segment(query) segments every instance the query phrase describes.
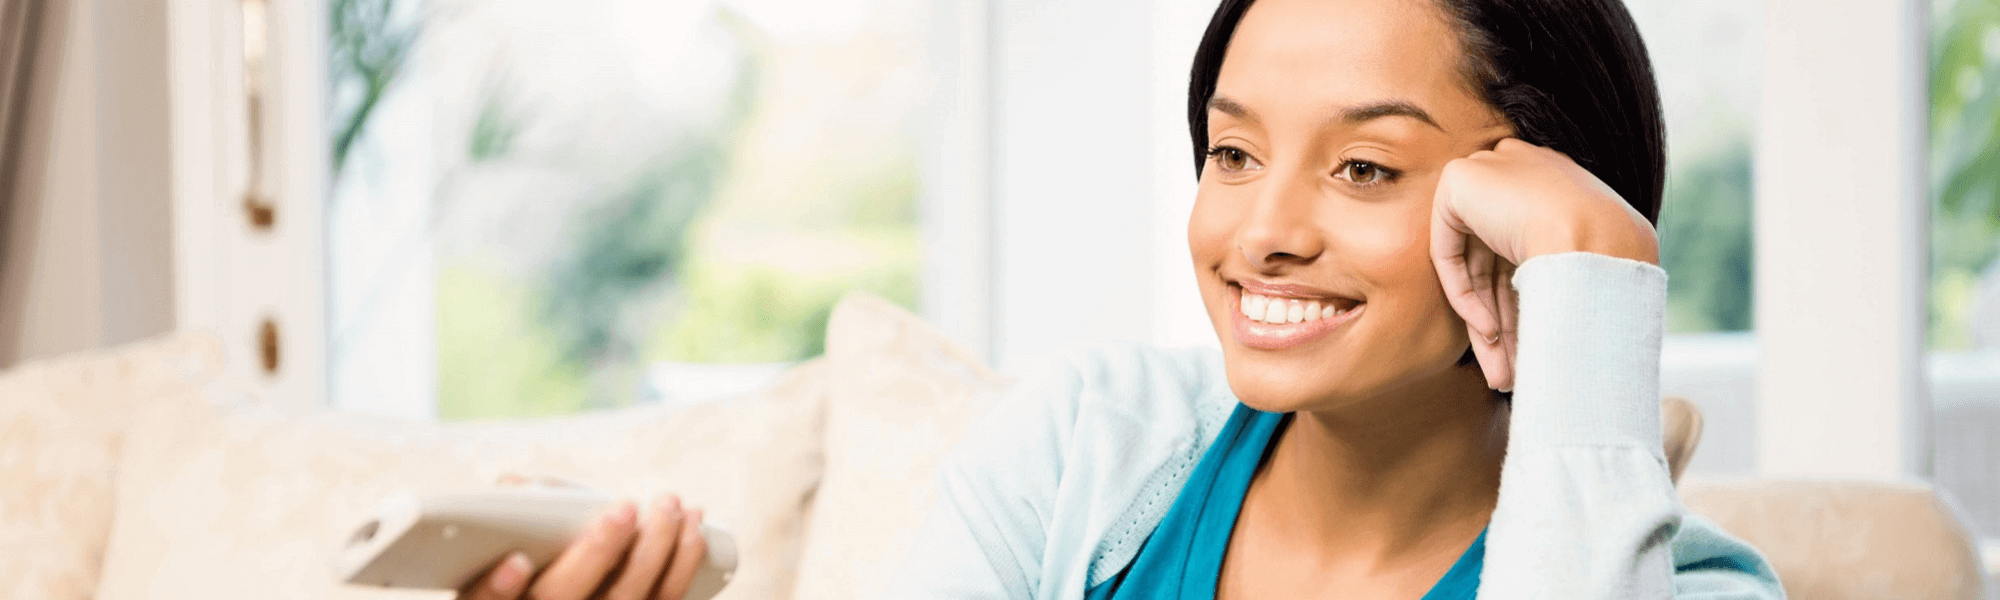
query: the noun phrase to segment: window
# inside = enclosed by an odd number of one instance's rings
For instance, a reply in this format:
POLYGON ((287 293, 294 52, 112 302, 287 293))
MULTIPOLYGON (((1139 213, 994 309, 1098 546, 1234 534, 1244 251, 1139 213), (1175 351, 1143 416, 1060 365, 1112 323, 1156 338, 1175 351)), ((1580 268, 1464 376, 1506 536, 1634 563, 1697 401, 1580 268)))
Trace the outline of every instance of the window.
POLYGON ((1670 277, 1666 342, 1663 354, 1663 394, 1693 399, 1707 415, 1708 429, 1689 469, 1698 473, 1746 473, 1755 471, 1755 343, 1752 334, 1752 142, 1759 101, 1763 3, 1716 0, 1626 0, 1648 46, 1662 98, 1668 129, 1668 175, 1660 220, 1661 260, 1670 277))
POLYGON ((650 0, 331 0, 329 49, 331 186, 327 207, 331 396, 336 405, 369 411, 460 418, 553 414, 646 400, 698 401, 759 386, 789 363, 820 354, 827 315, 843 293, 858 289, 914 306, 919 285, 918 130, 927 89, 927 1, 909 0, 658 2, 650 0))
POLYGON ((1994 260, 2000 248, 2000 0, 1942 0, 1933 4, 1930 89, 1931 234, 1929 292, 1929 340, 1935 451, 1932 465, 1938 485, 1953 494, 1978 534, 1990 540, 2000 538, 2000 263, 1994 260))

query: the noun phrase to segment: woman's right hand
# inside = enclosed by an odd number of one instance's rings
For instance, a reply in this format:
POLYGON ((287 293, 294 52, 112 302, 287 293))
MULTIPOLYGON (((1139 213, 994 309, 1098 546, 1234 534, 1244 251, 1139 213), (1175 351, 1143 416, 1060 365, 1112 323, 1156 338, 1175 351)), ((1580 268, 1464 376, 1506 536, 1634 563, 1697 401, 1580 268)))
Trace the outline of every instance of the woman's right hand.
POLYGON ((666 494, 657 499, 642 518, 634 503, 625 499, 614 504, 547 565, 533 565, 522 552, 510 553, 488 572, 460 591, 461 600, 580 600, 600 598, 607 600, 679 600, 685 595, 706 555, 706 543, 700 533, 701 509, 683 509, 677 496, 666 494))

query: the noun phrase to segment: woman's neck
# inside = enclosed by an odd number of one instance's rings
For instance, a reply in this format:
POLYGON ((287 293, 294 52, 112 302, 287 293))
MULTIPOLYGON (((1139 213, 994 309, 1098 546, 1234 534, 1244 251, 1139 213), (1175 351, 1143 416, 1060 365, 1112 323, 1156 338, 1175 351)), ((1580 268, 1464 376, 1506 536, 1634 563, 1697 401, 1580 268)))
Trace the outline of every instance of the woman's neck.
POLYGON ((1495 399, 1475 370, 1469 378, 1455 368, 1451 372, 1405 388, 1392 395, 1337 409, 1296 413, 1253 481, 1246 507, 1281 524, 1286 546, 1351 565, 1375 565, 1385 568, 1445 551, 1455 554, 1486 525, 1497 498, 1508 425, 1508 404, 1495 399))

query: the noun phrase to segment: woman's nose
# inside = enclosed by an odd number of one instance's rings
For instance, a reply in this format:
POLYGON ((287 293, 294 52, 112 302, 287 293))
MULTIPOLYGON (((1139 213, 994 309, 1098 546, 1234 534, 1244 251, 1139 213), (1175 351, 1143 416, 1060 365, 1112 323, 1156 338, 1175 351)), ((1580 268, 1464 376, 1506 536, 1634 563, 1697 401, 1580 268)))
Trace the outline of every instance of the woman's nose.
POLYGON ((1239 226, 1236 237, 1237 246, 1252 267, 1261 271, 1270 271, 1288 264, 1309 264, 1325 250, 1323 238, 1317 229, 1313 213, 1316 198, 1310 182, 1274 183, 1270 188, 1259 194, 1239 226))

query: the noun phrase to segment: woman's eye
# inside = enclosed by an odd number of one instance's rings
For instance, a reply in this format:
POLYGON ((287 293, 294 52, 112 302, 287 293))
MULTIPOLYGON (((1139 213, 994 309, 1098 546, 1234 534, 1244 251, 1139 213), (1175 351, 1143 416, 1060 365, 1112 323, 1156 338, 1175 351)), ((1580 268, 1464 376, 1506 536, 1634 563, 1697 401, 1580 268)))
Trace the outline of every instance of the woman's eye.
POLYGON ((1343 163, 1335 175, 1358 185, 1368 185, 1380 183, 1390 180, 1395 176, 1394 172, 1375 164, 1363 161, 1348 161, 1343 163))
POLYGON ((1238 149, 1229 147, 1218 147, 1210 150, 1210 155, 1223 170, 1233 172, 1257 168, 1256 163, 1244 152, 1238 149))

